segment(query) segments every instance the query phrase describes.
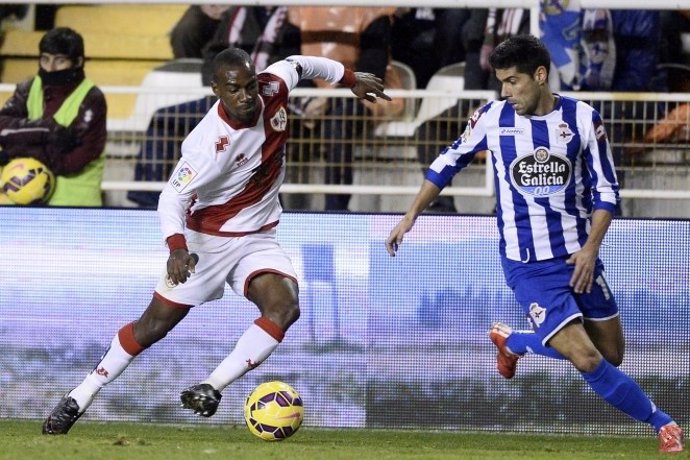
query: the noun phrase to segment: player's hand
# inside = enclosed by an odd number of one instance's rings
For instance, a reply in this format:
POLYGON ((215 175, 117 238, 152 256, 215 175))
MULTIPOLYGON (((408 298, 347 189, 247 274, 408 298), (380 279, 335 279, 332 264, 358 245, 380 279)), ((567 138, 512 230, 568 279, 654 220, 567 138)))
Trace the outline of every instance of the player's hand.
POLYGON ((569 283, 574 292, 579 294, 586 293, 590 293, 592 288, 594 271, 598 253, 589 249, 585 246, 579 251, 572 254, 566 262, 567 263, 575 266, 574 270, 569 283))
POLYGON ((355 85, 351 88, 352 92, 360 98, 365 99, 375 104, 378 97, 388 101, 391 101, 391 97, 384 93, 384 84, 382 79, 370 73, 359 72, 355 72, 356 81, 355 85))
POLYGON ((196 265, 199 259, 198 255, 189 253, 186 249, 175 249, 170 255, 167 262, 167 267, 168 279, 173 286, 186 282, 187 280, 195 270, 196 265))
POLYGON ((404 238, 404 235, 411 230, 416 220, 407 215, 406 214, 395 227, 391 231, 386 241, 386 249, 390 256, 395 257, 397 251, 404 238))

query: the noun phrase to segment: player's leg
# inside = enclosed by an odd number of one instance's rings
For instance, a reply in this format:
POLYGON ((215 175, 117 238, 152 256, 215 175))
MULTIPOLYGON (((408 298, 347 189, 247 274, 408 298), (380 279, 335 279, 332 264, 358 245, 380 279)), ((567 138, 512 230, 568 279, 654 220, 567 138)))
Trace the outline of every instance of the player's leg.
POLYGON ((272 273, 264 273, 252 279, 249 285, 247 298, 256 304, 262 315, 241 335, 232 351, 203 382, 185 389, 181 394, 182 406, 191 409, 198 415, 209 417, 215 413, 220 402, 222 390, 267 359, 282 341, 287 330, 299 317, 297 290, 297 283, 291 278, 272 273))
POLYGON ((539 314, 534 318, 531 311, 533 304, 537 313, 544 309, 541 320, 552 325, 546 327, 539 325, 542 333, 536 334, 532 331, 517 331, 502 323, 494 323, 487 334, 498 349, 498 367, 501 375, 510 379, 514 374, 517 360, 528 352, 556 359, 565 359, 557 350, 545 343, 546 330, 562 325, 560 321, 572 317, 572 313, 579 310, 585 318, 585 327, 596 347, 608 361, 617 366, 622 362, 624 343, 617 305, 605 280, 603 264, 598 259, 594 274, 595 282, 590 293, 575 295, 569 286, 569 281, 574 267, 561 260, 555 260, 538 264, 535 271, 507 261, 503 263, 509 285, 512 287, 526 314, 534 324, 540 322, 539 314), (540 292, 544 286, 550 286, 551 294, 540 292), (554 314, 559 319, 554 322, 554 314), (531 281, 525 282, 526 276, 531 281))
MULTIPOLYGON (((504 323, 497 322, 491 325, 488 335, 497 347, 505 347, 504 355, 510 357, 515 360, 527 353, 531 353, 562 360, 566 358, 551 346, 542 344, 540 336, 529 330, 514 330, 504 323)), ((625 342, 619 315, 605 320, 596 320, 585 318, 584 327, 593 343, 606 360, 617 367, 621 365, 624 354, 625 342)))
POLYGON ((239 246, 231 249, 233 257, 240 257, 227 280, 236 293, 244 296, 258 306, 261 316, 253 322, 238 340, 232 351, 205 380, 184 390, 181 394, 182 405, 200 415, 210 417, 216 412, 224 388, 264 361, 282 341, 286 331, 299 317, 297 276, 287 255, 278 244, 275 238, 275 229, 268 232, 250 235, 238 239, 239 246))
POLYGON ((603 262, 597 260, 591 292, 574 295, 585 320, 584 326, 591 340, 607 361, 617 367, 623 362, 625 343, 618 306, 605 278, 603 262))
POLYGON ((262 315, 247 329, 237 342, 233 350, 203 383, 210 383, 216 390, 221 391, 228 385, 262 363, 277 347, 282 341, 287 330, 299 317, 299 312, 297 292, 297 283, 291 278, 272 273, 265 273, 252 279, 248 289, 247 298, 256 304, 262 315))
POLYGON ((113 338, 110 345, 94 368, 79 385, 64 396, 45 421, 43 427, 43 434, 66 434, 77 420, 91 404, 96 395, 103 387, 117 378, 138 354, 161 339, 185 317, 188 312, 188 308, 175 308, 165 303, 155 295, 149 305, 142 315, 139 320, 124 325, 113 338))
POLYGON ((555 333, 549 341, 549 345, 557 350, 573 364, 593 390, 610 404, 638 421, 647 423, 653 427, 660 437, 660 451, 665 452, 678 452, 683 450, 683 437, 682 430, 675 423, 669 415, 657 408, 634 380, 611 364, 604 358, 590 338, 582 323, 578 321, 574 321, 555 333))
POLYGON ((495 322, 491 327, 489 331, 489 335, 492 340, 498 347, 502 337, 507 354, 521 356, 527 353, 533 353, 560 360, 566 359, 558 351, 547 345, 543 345, 541 337, 533 331, 527 330, 514 330, 506 324, 501 322, 495 322))
POLYGON ((494 322, 488 332, 489 337, 497 349, 497 369, 504 378, 511 379, 515 374, 518 360, 527 353, 534 353, 557 359, 563 359, 562 355, 547 344, 549 335, 563 325, 574 319, 582 316, 571 294, 569 286, 570 268, 565 264, 565 260, 550 260, 526 264, 502 258, 502 265, 508 286, 513 290, 515 297, 528 319, 534 331, 516 331, 506 324, 499 322, 494 322))
POLYGON ((598 350, 608 362, 617 367, 621 365, 624 357, 625 342, 620 319, 620 315, 613 318, 602 320, 597 320, 585 319, 584 327, 588 335, 598 350))

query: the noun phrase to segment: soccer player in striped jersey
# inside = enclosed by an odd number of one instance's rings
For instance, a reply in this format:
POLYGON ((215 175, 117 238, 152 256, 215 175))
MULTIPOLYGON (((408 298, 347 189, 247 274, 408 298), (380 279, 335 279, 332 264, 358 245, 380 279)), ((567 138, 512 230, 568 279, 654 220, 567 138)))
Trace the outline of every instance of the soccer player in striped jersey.
POLYGON ((299 317, 297 276, 289 258, 276 239, 276 228, 282 211, 278 193, 285 174, 285 146, 288 136, 287 110, 289 93, 301 79, 321 79, 346 86, 358 97, 373 102, 378 98, 391 100, 383 91, 383 81, 372 74, 347 70, 341 63, 321 57, 293 56, 273 64, 258 74, 249 55, 239 48, 228 48, 214 57, 212 89, 218 100, 182 143, 182 156, 160 197, 158 208, 163 234, 170 252, 166 267, 159 280, 150 303, 139 319, 123 326, 114 337, 100 361, 79 385, 64 396, 42 425, 44 434, 66 434, 104 386, 117 378, 137 355, 163 338, 196 306, 222 297, 226 283, 238 294, 257 304, 260 315, 238 340, 233 350, 203 382, 181 392, 182 406, 208 418, 216 412, 224 388, 267 359, 283 339, 285 332, 299 317))
POLYGON ((659 409, 630 377, 617 368, 622 362, 624 342, 618 308, 604 277, 603 265, 597 254, 619 201, 619 189, 609 143, 600 115, 585 102, 552 93, 547 82, 551 60, 548 51, 536 37, 520 35, 508 39, 496 47, 489 60, 501 85, 501 100, 489 102, 474 113, 461 137, 444 149, 431 165, 418 194, 407 212, 390 233, 385 246, 393 257, 417 217, 460 170, 467 166, 478 152, 488 151, 494 168, 501 261, 507 283, 530 320, 533 331, 514 331, 504 323, 493 323, 488 335, 497 348, 497 368, 504 378, 513 378, 519 358, 529 352, 569 361, 596 393, 612 405, 632 417, 653 426, 659 437, 659 450, 664 453, 681 452, 684 448, 683 432, 670 416, 659 409))

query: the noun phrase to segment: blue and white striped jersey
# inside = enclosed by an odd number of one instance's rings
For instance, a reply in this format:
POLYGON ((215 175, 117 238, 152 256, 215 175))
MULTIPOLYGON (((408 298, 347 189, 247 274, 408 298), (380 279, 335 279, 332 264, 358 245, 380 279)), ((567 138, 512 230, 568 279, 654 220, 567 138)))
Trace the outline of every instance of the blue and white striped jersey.
POLYGON ((566 256, 579 250, 584 245, 590 230, 590 216, 595 209, 604 209, 614 213, 619 200, 619 189, 610 147, 600 115, 587 103, 559 95, 554 110, 547 115, 527 117, 517 115, 511 105, 504 101, 492 101, 475 112, 461 137, 443 151, 430 167, 426 177, 441 189, 481 151, 490 151, 495 174, 498 225, 501 238, 500 245, 501 254, 511 260, 527 262, 566 256))

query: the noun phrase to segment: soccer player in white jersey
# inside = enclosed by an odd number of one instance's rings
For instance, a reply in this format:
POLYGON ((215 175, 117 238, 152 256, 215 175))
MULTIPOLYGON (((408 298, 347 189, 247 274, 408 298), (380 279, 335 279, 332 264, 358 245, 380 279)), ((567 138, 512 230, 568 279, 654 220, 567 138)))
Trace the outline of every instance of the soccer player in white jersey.
POLYGON ((658 409, 634 381, 617 368, 623 360, 624 342, 618 308, 605 279, 598 252, 619 200, 618 185, 608 139, 599 114, 587 103, 552 93, 548 85, 549 53, 537 38, 523 34, 506 40, 493 51, 490 62, 501 85, 501 100, 490 102, 475 112, 461 137, 443 151, 431 165, 418 194, 406 214, 392 230, 386 241, 387 252, 393 257, 417 217, 448 183, 479 151, 490 151, 494 170, 501 259, 506 280, 531 323, 533 331, 514 331, 504 323, 493 323, 488 335, 497 348, 497 368, 504 378, 513 378, 518 358, 529 352, 567 360, 577 369, 592 389, 613 406, 640 421, 650 424, 659 435, 659 450, 664 453, 681 452, 684 448, 683 432, 670 416, 658 409))
POLYGON ((276 240, 276 228, 282 211, 277 194, 284 177, 288 95, 301 79, 321 79, 349 87, 356 96, 374 102, 379 98, 391 100, 383 91, 383 81, 372 74, 350 71, 338 62, 321 57, 293 56, 273 64, 257 75, 250 56, 240 49, 228 48, 214 58, 212 89, 218 100, 182 143, 182 156, 160 197, 158 209, 163 234, 170 252, 166 267, 155 289, 152 300, 140 318, 122 327, 99 362, 80 384, 64 396, 43 424, 43 434, 66 434, 104 386, 117 378, 137 355, 166 336, 188 313, 190 308, 221 297, 226 283, 239 295, 244 296, 257 305, 261 315, 241 336, 234 349, 204 381, 181 392, 182 406, 208 418, 216 412, 224 388, 264 361, 282 341, 286 331, 299 317, 297 276, 288 257, 276 240))

